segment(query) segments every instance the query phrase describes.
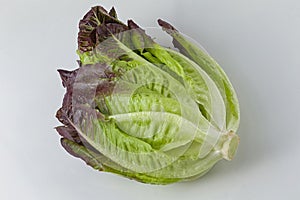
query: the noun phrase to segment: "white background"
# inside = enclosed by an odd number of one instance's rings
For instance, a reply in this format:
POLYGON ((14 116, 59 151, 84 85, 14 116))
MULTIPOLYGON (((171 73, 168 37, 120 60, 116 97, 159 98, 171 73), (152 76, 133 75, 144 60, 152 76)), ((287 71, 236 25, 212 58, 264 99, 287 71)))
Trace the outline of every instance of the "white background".
POLYGON ((0 95, 0 200, 37 200, 70 199, 74 200, 93 199, 158 199, 204 199, 215 200, 300 199, 300 127, 300 0, 229 0, 225 1, 209 0, 194 1, 190 0, 153 0, 149 1, 133 0, 120 1, 52 0, 47 1, 35 0, 1 0, 0 15, 0 95), (64 92, 57 72, 57 68, 76 69, 76 39, 79 19, 94 5, 101 4, 108 9, 114 4, 122 21, 131 18, 144 27, 156 26, 156 21, 159 17, 172 23, 180 30, 200 42, 225 70, 236 89, 240 101, 241 111, 241 123, 239 131, 241 142, 236 158, 231 162, 221 161, 205 176, 197 181, 166 186, 155 186, 138 183, 115 175, 97 172, 66 153, 59 144, 59 137, 53 128, 59 124, 54 116, 61 103, 64 92))

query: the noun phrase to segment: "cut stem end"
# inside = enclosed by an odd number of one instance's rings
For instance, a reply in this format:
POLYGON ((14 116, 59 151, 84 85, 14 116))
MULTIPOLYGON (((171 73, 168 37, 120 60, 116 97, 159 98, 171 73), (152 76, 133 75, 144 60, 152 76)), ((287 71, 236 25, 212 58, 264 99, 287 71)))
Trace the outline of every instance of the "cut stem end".
POLYGON ((224 143, 223 144, 221 151, 222 154, 224 159, 229 160, 229 161, 233 159, 236 153, 239 143, 240 139, 239 139, 238 135, 237 135, 232 131, 231 131, 225 135, 226 139, 224 143))

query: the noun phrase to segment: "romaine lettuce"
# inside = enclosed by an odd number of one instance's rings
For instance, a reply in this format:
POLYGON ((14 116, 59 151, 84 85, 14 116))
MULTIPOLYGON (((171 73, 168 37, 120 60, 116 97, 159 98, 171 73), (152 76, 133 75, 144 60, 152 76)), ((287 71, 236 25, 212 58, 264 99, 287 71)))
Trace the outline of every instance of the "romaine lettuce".
POLYGON ((235 91, 221 67, 204 51, 166 22, 159 20, 159 24, 167 33, 173 37, 173 44, 180 52, 163 46, 159 44, 134 22, 130 19, 126 25, 118 19, 114 7, 108 13, 102 6, 95 6, 80 21, 79 25, 78 42, 79 68, 73 71, 59 70, 63 85, 67 91, 64 97, 62 106, 57 112, 57 118, 64 125, 55 128, 62 137, 61 141, 62 145, 70 154, 83 160, 89 165, 98 170, 119 174, 145 183, 158 184, 167 184, 180 181, 192 180, 203 175, 213 167, 215 163, 222 159, 232 160, 240 140, 236 134, 239 123, 239 106, 235 91))

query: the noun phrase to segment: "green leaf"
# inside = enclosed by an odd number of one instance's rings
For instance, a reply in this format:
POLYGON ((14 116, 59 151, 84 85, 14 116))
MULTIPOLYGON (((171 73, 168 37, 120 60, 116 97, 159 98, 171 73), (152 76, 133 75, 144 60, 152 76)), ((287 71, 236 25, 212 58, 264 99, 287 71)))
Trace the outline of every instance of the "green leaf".
POLYGON ((119 165, 108 158, 99 153, 93 151, 89 149, 82 145, 80 145, 67 139, 62 139, 61 142, 64 148, 71 154, 76 157, 80 158, 86 162, 86 163, 92 167, 97 170, 109 172, 122 175, 122 176, 137 180, 141 182, 155 184, 168 184, 176 182, 182 180, 178 178, 173 178, 153 177, 142 173, 138 173, 125 168, 119 165))
POLYGON ((157 21, 161 27, 169 34, 173 37, 173 42, 174 46, 178 48, 182 54, 188 57, 200 66, 210 77, 216 84, 220 91, 226 106, 226 129, 236 132, 239 125, 240 117, 239 105, 236 94, 228 78, 223 70, 215 60, 204 51, 175 29, 173 26, 162 20, 157 21))
POLYGON ((168 178, 178 178, 187 180, 192 179, 196 176, 201 176, 207 172, 210 169, 219 161, 222 159, 222 155, 219 153, 212 151, 207 155, 203 158, 194 159, 193 157, 184 157, 180 158, 170 165, 158 171, 149 173, 150 176, 168 178), (183 170, 188 166, 189 170, 183 170))
POLYGON ((81 117, 85 120, 80 121, 79 124, 73 124, 80 136, 90 145, 105 156, 108 157, 115 162, 123 167, 127 168, 140 173, 153 171, 164 167, 168 165, 173 162, 172 158, 171 158, 164 153, 155 150, 147 143, 137 138, 135 138, 121 131, 115 124, 113 120, 103 122, 100 120, 95 119, 95 117, 87 112, 83 113, 81 117))

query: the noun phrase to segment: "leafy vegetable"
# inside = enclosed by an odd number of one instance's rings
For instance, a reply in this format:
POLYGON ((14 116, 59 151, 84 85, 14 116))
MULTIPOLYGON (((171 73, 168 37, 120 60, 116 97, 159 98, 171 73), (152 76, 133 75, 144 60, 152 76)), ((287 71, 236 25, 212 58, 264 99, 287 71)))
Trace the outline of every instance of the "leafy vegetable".
POLYGON ((114 8, 107 12, 102 6, 95 6, 80 21, 79 25, 78 42, 79 68, 73 71, 59 70, 63 85, 66 89, 62 107, 58 110, 56 116, 63 125, 56 128, 57 132, 62 136, 61 144, 70 154, 83 160, 89 165, 97 170, 115 173, 141 182, 155 184, 166 184, 198 178, 206 173, 221 159, 231 160, 235 154, 240 138, 235 134, 239 124, 239 108, 237 98, 233 88, 221 67, 205 52, 165 21, 159 20, 159 24, 173 39, 173 44, 180 52, 160 45, 133 21, 128 19, 127 25, 120 21, 114 8))

